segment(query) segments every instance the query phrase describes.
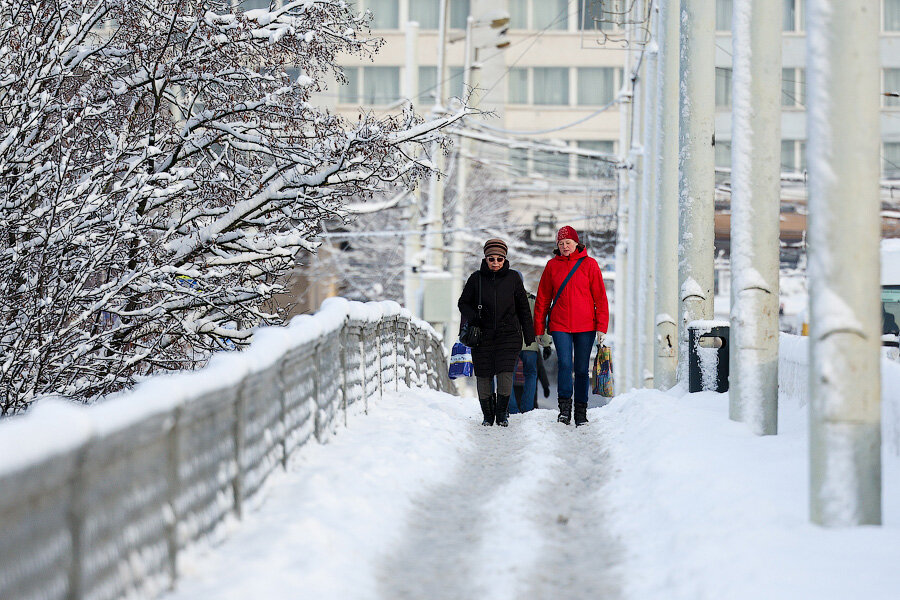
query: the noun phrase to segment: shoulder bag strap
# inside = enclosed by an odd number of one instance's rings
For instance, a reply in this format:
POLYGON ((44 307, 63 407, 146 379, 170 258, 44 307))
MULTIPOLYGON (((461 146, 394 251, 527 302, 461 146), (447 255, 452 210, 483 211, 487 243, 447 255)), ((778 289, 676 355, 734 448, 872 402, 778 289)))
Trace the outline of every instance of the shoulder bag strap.
POLYGON ((479 296, 477 308, 479 325, 481 321, 482 299, 482 279, 480 271, 478 275, 479 279, 479 296))
POLYGON ((552 310, 555 305, 560 297, 563 290, 570 279, 574 274, 586 257, 581 257, 572 268, 562 283, 553 301, 548 309, 547 314, 547 320, 549 324, 549 317, 552 310))

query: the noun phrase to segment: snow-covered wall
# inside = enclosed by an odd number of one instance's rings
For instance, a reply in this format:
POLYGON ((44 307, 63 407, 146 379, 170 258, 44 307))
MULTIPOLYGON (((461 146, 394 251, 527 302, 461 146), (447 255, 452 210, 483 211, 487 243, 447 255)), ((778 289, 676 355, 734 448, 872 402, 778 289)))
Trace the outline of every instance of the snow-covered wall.
MULTIPOLYGON (((779 398, 795 401, 805 407, 808 402, 808 337, 781 333, 780 337, 779 358, 779 398)), ((887 449, 895 454, 900 455, 900 362, 883 357, 881 366, 882 386, 882 439, 887 449)))
POLYGON ((450 391, 445 354, 436 331, 392 302, 363 304, 330 298, 316 315, 295 317, 287 327, 260 329, 248 351, 218 355, 204 370, 151 378, 133 390, 87 408, 62 401, 42 401, 26 414, 0 424, 0 598, 84 598, 151 597, 170 587, 177 575, 179 551, 196 540, 217 538, 227 520, 242 514, 245 504, 275 469, 286 464, 295 450, 314 439, 323 444, 339 424, 346 424, 347 413, 366 410, 368 399, 403 384, 450 391))

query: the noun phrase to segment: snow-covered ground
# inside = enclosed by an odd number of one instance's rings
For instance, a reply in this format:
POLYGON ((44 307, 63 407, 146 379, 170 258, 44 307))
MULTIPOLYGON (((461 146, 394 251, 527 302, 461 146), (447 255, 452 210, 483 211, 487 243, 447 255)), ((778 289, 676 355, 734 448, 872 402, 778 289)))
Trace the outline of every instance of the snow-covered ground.
POLYGON ((884 526, 831 530, 809 524, 807 508, 807 420, 805 410, 792 398, 781 399, 779 436, 756 437, 744 425, 727 420, 727 395, 708 392, 688 395, 677 389, 670 392, 634 391, 589 412, 590 426, 577 429, 557 424, 552 409, 512 416, 509 429, 481 427, 477 401, 431 391, 407 390, 372 404, 369 415, 357 415, 325 445, 304 447, 289 471, 272 479, 262 492, 261 507, 245 517, 219 547, 195 550, 182 560, 183 579, 167 600, 277 598, 357 599, 448 598, 759 599, 894 599, 900 589, 900 461, 888 443, 884 454, 884 526))

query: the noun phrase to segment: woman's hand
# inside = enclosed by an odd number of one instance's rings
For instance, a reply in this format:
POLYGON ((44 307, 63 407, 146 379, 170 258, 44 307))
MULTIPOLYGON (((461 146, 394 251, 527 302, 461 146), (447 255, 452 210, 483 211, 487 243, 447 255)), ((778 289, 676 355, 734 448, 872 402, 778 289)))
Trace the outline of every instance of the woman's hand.
POLYGON ((605 337, 606 335, 604 332, 598 331, 596 333, 596 342, 598 346, 603 346, 605 341, 605 337))

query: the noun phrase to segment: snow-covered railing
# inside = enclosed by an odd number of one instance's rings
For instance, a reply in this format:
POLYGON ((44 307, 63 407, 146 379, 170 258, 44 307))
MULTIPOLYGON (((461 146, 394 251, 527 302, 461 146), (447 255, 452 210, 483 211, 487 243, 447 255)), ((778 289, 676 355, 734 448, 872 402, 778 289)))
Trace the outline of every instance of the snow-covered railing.
POLYGON ((207 367, 196 372, 150 378, 133 390, 87 408, 62 401, 40 401, 29 413, 0 424, 0 599, 108 599, 126 596, 152 597, 169 588, 178 575, 180 552, 193 541, 216 539, 228 519, 241 516, 247 502, 276 468, 286 465, 293 452, 313 439, 324 443, 339 424, 346 424, 347 413, 366 410, 369 400, 403 384, 450 391, 445 352, 435 331, 392 302, 362 304, 331 298, 315 316, 296 316, 287 327, 261 329, 247 351, 216 356, 207 367))
MULTIPOLYGON (((781 333, 780 337, 779 354, 779 398, 792 398, 802 406, 808 405, 809 395, 809 376, 808 337, 781 333)), ((882 391, 882 436, 887 448, 895 454, 900 454, 900 362, 881 357, 882 391)))

